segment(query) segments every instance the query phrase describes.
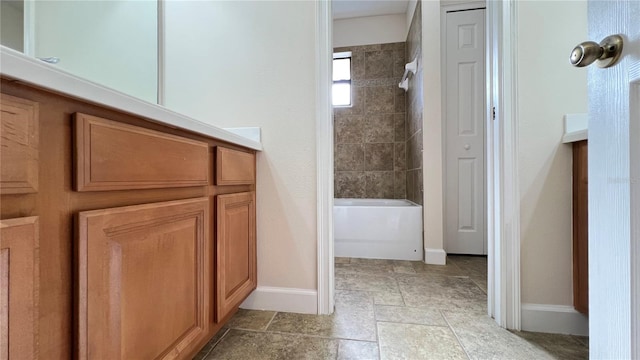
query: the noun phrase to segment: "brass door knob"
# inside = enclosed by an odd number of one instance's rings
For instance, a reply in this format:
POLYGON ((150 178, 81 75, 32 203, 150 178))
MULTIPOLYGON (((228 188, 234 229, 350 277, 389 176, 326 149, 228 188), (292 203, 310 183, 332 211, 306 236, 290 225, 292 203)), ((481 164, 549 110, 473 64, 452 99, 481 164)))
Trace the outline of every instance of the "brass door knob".
POLYGON ((623 38, 619 35, 611 35, 602 40, 599 44, 592 41, 586 41, 576 46, 572 51, 570 55, 570 61, 573 66, 580 67, 584 67, 589 65, 596 61, 598 66, 602 68, 606 68, 615 65, 620 58, 623 46, 623 38))

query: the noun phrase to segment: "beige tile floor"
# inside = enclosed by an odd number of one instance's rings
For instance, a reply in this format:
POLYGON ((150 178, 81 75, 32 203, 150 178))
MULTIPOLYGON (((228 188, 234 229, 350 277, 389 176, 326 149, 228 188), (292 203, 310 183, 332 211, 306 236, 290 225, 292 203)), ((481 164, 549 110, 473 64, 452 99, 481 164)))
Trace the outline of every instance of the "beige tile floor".
POLYGON ((588 339, 584 337, 505 331, 486 315, 486 257, 450 256, 446 266, 427 265, 421 262, 343 258, 336 258, 336 286, 335 313, 330 316, 322 316, 263 311, 240 310, 231 320, 202 350, 194 359, 343 359, 398 359, 588 359, 588 339))

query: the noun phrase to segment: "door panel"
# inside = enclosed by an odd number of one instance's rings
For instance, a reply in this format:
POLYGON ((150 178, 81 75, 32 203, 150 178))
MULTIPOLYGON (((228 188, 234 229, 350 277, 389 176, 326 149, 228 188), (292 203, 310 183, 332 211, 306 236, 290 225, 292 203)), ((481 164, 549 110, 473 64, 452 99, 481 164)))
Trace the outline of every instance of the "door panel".
POLYGON ((459 193, 458 214, 458 223, 457 232, 475 232, 477 229, 477 213, 475 212, 476 208, 473 203, 474 200, 478 191, 478 187, 476 183, 477 177, 477 172, 476 167, 477 159, 459 159, 458 184, 459 193))
POLYGON ((445 218, 445 250, 449 253, 474 254, 486 254, 486 240, 484 220, 484 162, 485 80, 484 9, 452 12, 446 14, 446 110, 445 141, 446 145, 445 218))
POLYGON ((240 193, 217 196, 217 212, 216 251, 217 301, 215 321, 219 322, 232 311, 256 288, 257 282, 256 259, 255 208, 255 192, 240 193))
POLYGON ((128 207, 82 212, 79 215, 78 262, 79 295, 78 302, 79 335, 79 358, 84 359, 91 358, 114 359, 165 359, 184 358, 184 354, 194 350, 194 346, 207 335, 206 306, 209 300, 211 278, 208 272, 210 258, 206 238, 209 211, 208 198, 200 198, 128 207))
POLYGON ((640 107, 638 103, 640 82, 640 1, 598 1, 588 0, 589 39, 584 39, 599 42, 608 35, 619 34, 624 38, 623 53, 619 63, 609 68, 600 68, 595 64, 588 66, 589 140, 588 150, 589 266, 589 305, 590 359, 640 359, 640 107))
POLYGON ((36 359, 38 355, 38 316, 39 260, 38 255, 39 241, 38 216, 6 220, 0 220, 0 359, 36 359))
POLYGON ((478 107, 478 103, 477 92, 478 88, 474 83, 477 79, 477 62, 463 63, 458 64, 458 76, 457 74, 458 84, 457 111, 458 131, 458 136, 472 136, 476 135, 476 129, 479 124, 476 111, 478 107))
POLYGON ((0 137, 2 144, 2 150, 0 154, 0 194, 35 193, 38 189, 39 116, 39 107, 38 103, 0 93, 0 137))

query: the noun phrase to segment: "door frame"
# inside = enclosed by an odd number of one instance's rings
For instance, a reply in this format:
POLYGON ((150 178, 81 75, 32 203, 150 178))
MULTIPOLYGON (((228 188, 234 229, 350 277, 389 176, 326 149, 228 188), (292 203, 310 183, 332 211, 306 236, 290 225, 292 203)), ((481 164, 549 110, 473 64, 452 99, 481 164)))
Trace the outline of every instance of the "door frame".
MULTIPOLYGON (((447 82, 445 79, 448 58, 446 50, 447 32, 447 13, 453 11, 466 11, 480 9, 485 9, 485 22, 486 22, 487 5, 485 1, 472 1, 468 2, 441 6, 441 73, 442 75, 441 88, 442 133, 443 175, 443 184, 447 184, 447 120, 447 82)), ((487 182, 487 166, 486 161, 487 155, 487 137, 485 133, 483 149, 485 159, 485 163, 483 169, 483 177, 485 181, 483 199, 483 217, 482 221, 487 225, 487 182)), ((444 198, 447 190, 445 185, 443 185, 443 233, 445 237, 443 241, 443 246, 446 252, 447 244, 446 238, 447 232, 447 202, 444 198)), ((488 68, 489 54, 486 32, 489 25, 485 23, 485 85, 488 83, 488 68)), ((483 236, 483 252, 488 256, 488 239, 486 225, 483 236)), ((488 112, 485 112, 485 118, 490 119, 488 112)), ((485 111, 490 105, 485 101, 485 111)), ((485 132, 488 131, 488 126, 485 126, 485 132)), ((487 98, 487 92, 485 88, 485 98, 487 98)))
POLYGON ((333 222, 334 177, 333 168, 333 125, 331 95, 333 48, 331 0, 318 0, 316 4, 316 33, 315 37, 316 57, 316 129, 317 213, 317 313, 321 315, 328 315, 333 313, 334 305, 334 245, 333 222))
MULTIPOLYGON (((517 85, 516 42, 517 2, 513 0, 503 2, 487 1, 486 6, 487 84, 487 112, 496 107, 496 120, 487 121, 486 138, 487 200, 488 290, 488 313, 502 327, 520 331, 521 304, 520 299, 520 203, 518 179, 517 106, 517 85)), ((317 296, 318 314, 332 314, 334 305, 334 265, 332 209, 333 205, 333 128, 330 97, 332 40, 331 0, 316 1, 316 85, 317 171, 317 296)), ((493 114, 487 114, 489 120, 493 114)))
POLYGON ((487 86, 487 97, 488 109, 495 109, 495 116, 488 114, 493 120, 487 122, 487 146, 489 154, 487 158, 488 232, 488 291, 489 313, 501 327, 517 330, 521 330, 520 233, 520 204, 518 162, 518 114, 517 101, 518 95, 517 60, 517 1, 487 1, 487 47, 488 51, 487 86))

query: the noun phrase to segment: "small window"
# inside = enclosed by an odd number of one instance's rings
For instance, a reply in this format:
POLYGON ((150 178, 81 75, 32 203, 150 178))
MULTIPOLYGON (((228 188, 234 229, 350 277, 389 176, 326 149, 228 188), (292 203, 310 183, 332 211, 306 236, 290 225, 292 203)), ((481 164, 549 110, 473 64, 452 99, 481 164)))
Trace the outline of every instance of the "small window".
POLYGON ((333 67, 333 76, 332 99, 333 106, 351 106, 351 53, 341 53, 339 54, 334 54, 333 67))

